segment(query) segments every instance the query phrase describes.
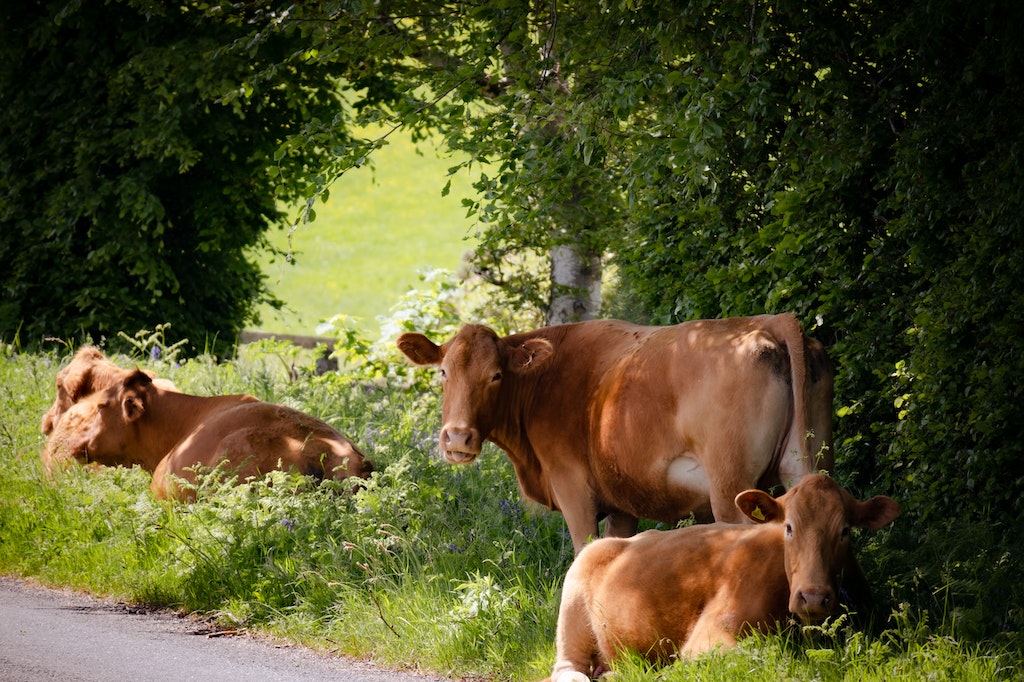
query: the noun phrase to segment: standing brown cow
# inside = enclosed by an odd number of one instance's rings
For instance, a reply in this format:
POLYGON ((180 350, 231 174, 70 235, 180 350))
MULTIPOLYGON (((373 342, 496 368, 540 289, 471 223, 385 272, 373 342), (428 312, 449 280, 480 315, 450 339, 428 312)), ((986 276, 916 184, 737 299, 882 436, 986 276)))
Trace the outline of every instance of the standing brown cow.
POLYGON ((606 515, 606 536, 628 536, 636 532, 638 516, 673 523, 694 512, 700 520, 742 521, 732 500, 739 491, 778 482, 788 487, 816 469, 831 470, 832 369, 821 344, 805 336, 793 314, 689 322, 669 327, 646 327, 609 319, 557 326, 501 338, 487 326, 469 325, 440 347, 421 334, 402 334, 397 346, 417 365, 439 365, 444 393, 440 447, 448 462, 469 463, 479 454, 484 440, 491 440, 509 454, 524 495, 564 514, 576 552, 597 533, 599 516, 606 515))
POLYGON ((608 667, 623 651, 631 651, 664 664, 677 655, 692 656, 719 646, 732 646, 738 638, 755 631, 770 632, 792 614, 805 624, 818 623, 837 612, 843 572, 857 565, 850 539, 850 527, 880 528, 899 516, 899 504, 884 495, 860 502, 825 475, 810 475, 777 500, 759 490, 744 491, 734 500, 739 511, 759 525, 709 524, 668 531, 649 531, 628 539, 604 539, 591 543, 579 554, 567 574, 563 589, 556 636, 557 655, 551 678, 554 682, 585 682, 608 667))

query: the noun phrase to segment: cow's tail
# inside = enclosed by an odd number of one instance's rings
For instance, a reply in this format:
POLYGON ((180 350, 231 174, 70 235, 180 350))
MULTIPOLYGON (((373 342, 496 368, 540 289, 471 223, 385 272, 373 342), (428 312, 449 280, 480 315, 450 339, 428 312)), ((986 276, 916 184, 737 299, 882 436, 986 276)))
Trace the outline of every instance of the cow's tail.
POLYGON ((791 312, 774 316, 773 332, 785 343, 789 359, 792 396, 792 419, 782 454, 779 475, 784 487, 789 488, 807 473, 822 470, 831 472, 833 467, 833 455, 831 450, 833 374, 831 364, 821 344, 805 336, 799 322, 791 312))

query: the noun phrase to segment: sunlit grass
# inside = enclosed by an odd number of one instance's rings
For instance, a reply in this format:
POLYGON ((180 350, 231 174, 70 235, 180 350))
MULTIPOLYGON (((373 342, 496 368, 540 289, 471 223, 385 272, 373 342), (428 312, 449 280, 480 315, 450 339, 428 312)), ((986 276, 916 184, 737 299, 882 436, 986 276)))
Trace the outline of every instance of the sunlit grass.
POLYGON ((315 334, 318 323, 340 313, 359 318, 362 329, 374 337, 378 329, 377 316, 386 314, 402 294, 417 284, 418 272, 432 269, 458 270, 466 252, 474 247, 474 224, 460 200, 472 196, 472 177, 465 171, 449 177, 448 170, 457 160, 428 142, 416 146, 402 131, 389 136, 387 145, 373 153, 373 165, 350 170, 330 188, 329 201, 315 204, 316 219, 292 232, 278 231, 271 235, 271 243, 294 256, 295 261, 262 259, 271 291, 286 303, 287 309, 280 313, 267 306, 261 307, 262 330, 303 335, 315 334), (450 179, 450 192, 444 197, 441 192, 450 179))

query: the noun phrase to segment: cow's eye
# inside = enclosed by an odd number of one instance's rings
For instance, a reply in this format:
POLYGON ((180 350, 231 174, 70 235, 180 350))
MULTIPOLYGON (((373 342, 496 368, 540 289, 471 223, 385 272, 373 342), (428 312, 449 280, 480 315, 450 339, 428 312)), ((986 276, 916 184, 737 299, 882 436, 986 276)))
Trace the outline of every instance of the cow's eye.
POLYGON ((439 372, 441 380, 446 380, 447 376, 447 375, 446 371, 442 368, 439 372))
POLYGON ((792 538, 793 536, 793 528, 791 524, 786 522, 785 527, 785 534, 787 538, 792 538))
POLYGON ((497 382, 501 380, 502 378, 502 374, 499 370, 499 372, 495 373, 492 378, 491 382, 497 382))
POLYGON ((841 532, 841 539, 845 541, 849 539, 850 535, 850 527, 844 527, 841 532))

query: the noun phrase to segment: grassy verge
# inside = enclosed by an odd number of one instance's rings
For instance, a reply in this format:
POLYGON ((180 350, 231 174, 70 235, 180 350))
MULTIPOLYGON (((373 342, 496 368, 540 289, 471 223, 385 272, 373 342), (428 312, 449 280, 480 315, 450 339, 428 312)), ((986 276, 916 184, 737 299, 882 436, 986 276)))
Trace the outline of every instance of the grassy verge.
MULTIPOLYGON (((553 641, 559 585, 573 553, 561 518, 521 503, 510 464, 498 451, 487 451, 473 467, 452 467, 434 455, 439 408, 431 378, 380 366, 376 377, 316 376, 300 365, 297 379, 289 376, 295 359, 268 343, 232 363, 216 364, 202 358, 178 365, 144 362, 191 393, 245 392, 292 405, 326 420, 358 441, 380 468, 364 490, 352 496, 335 485, 284 475, 239 486, 206 485, 194 505, 158 504, 148 493, 149 475, 137 470, 72 471, 52 483, 41 474, 39 420, 51 400, 53 380, 62 356, 18 354, 0 347, 0 457, 0 570, 129 600, 208 614, 236 628, 275 633, 318 649, 374 659, 385 665, 426 669, 457 678, 534 679, 547 675, 554 656, 553 641)), ((880 632, 868 635, 839 623, 824 629, 748 641, 737 650, 677 664, 656 673, 639 660, 626 661, 618 680, 662 679, 971 680, 1011 679, 1018 674, 1023 658, 1006 640, 960 641, 949 624, 934 624, 910 607, 897 607, 880 632)))

